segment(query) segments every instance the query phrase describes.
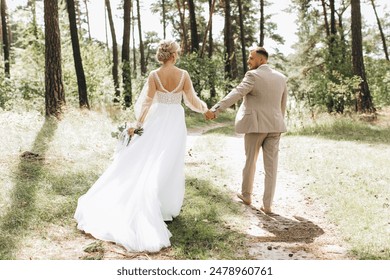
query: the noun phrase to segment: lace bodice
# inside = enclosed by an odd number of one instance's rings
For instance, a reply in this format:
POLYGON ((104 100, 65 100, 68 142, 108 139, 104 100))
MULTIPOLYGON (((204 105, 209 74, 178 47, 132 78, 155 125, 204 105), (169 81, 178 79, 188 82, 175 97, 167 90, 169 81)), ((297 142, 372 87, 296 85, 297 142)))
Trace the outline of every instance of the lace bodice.
POLYGON ((158 103, 167 104, 181 104, 182 98, 182 92, 177 92, 179 93, 173 92, 162 92, 158 91, 156 92, 157 96, 157 101, 158 103))
POLYGON ((135 105, 135 110, 137 119, 137 123, 141 126, 145 120, 148 113, 149 109, 153 102, 164 104, 181 104, 182 100, 184 101, 185 105, 195 112, 204 113, 208 110, 206 103, 198 97, 194 89, 189 75, 187 71, 181 71, 181 75, 180 80, 175 90, 169 91, 164 87, 156 70, 150 73, 148 80, 143 89, 138 100, 135 105))
POLYGON ((154 75, 162 91, 156 90, 157 96, 157 101, 158 103, 169 104, 181 104, 182 98, 182 94, 181 90, 179 91, 180 88, 182 88, 183 81, 184 77, 184 73, 183 71, 179 82, 179 83, 175 89, 171 91, 166 90, 162 84, 161 80, 156 72, 154 72, 154 75))

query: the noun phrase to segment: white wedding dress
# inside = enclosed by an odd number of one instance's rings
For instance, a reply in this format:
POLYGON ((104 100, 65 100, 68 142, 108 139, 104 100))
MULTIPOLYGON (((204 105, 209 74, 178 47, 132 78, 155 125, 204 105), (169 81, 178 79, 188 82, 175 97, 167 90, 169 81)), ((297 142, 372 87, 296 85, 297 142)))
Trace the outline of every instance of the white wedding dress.
POLYGON ((129 251, 142 251, 155 252, 170 245, 171 234, 164 221, 170 221, 179 214, 183 202, 185 181, 184 174, 184 160, 186 141, 186 130, 184 110, 181 104, 183 96, 185 102, 191 109, 202 113, 208 110, 206 104, 197 97, 193 89, 189 75, 186 71, 182 71, 180 81, 176 89, 170 92, 164 88, 156 71, 152 71, 143 90, 143 94, 153 95, 153 100, 142 100, 143 105, 141 114, 148 116, 143 124, 144 132, 141 136, 135 135, 129 145, 120 150, 115 156, 111 164, 85 195, 79 198, 77 208, 74 216, 78 224, 78 229, 82 230, 100 240, 111 241, 122 245, 129 251), (154 83, 155 93, 150 93, 150 83, 154 83))

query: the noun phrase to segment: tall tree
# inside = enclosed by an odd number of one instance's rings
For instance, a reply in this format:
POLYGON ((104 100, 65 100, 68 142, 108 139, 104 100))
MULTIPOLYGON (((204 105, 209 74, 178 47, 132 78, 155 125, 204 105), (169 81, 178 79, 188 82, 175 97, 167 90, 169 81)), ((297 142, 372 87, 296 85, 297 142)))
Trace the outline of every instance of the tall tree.
POLYGON ((386 39, 386 38, 383 31, 382 25, 377 13, 376 6, 374 0, 369 1, 371 2, 375 15, 377 22, 381 37, 382 41, 382 43, 386 60, 390 61, 389 60, 389 56, 387 48, 386 39))
POLYGON ((340 43, 341 55, 341 63, 342 65, 346 65, 349 70, 351 66, 350 63, 350 54, 347 53, 347 45, 349 44, 346 39, 345 30, 343 23, 343 15, 345 11, 347 11, 348 8, 350 4, 349 3, 345 3, 345 0, 343 0, 340 6, 338 12, 336 9, 336 13, 338 16, 338 28, 340 39, 339 38, 340 43))
POLYGON ((3 44, 4 60, 4 66, 5 76, 9 78, 10 76, 10 47, 8 27, 8 22, 7 7, 6 0, 1 0, 0 5, 1 3, 1 15, 2 35, 3 44))
POLYGON ((86 81, 85 76, 80 49, 79 39, 78 34, 76 19, 75 4, 74 0, 66 0, 67 8, 69 19, 70 32, 71 36, 72 45, 74 61, 78 85, 79 103, 80 108, 90 108, 88 100, 86 81))
POLYGON ((360 0, 351 0, 351 22, 352 44, 352 54, 353 70, 354 74, 361 78, 360 88, 357 93, 356 102, 356 110, 361 113, 371 113, 375 112, 375 110, 366 77, 364 62, 363 57, 362 41, 361 20, 361 11, 360 0))
POLYGON ((337 47, 338 43, 337 33, 336 20, 336 16, 335 1, 333 0, 329 0, 330 14, 330 36, 326 39, 328 39, 329 51, 330 56, 329 61, 333 62, 330 64, 331 68, 330 71, 331 75, 339 63, 339 56, 337 47))
MULTIPOLYGON (((212 15, 213 17, 216 1, 217 0, 209 0, 209 11, 210 15, 209 22, 208 30, 209 28, 208 37, 209 35, 208 42, 208 56, 209 60, 211 60, 213 55, 213 45, 214 47, 212 28, 213 24, 213 20, 212 15)), ((210 100, 212 101, 216 98, 217 94, 216 88, 215 85, 215 80, 211 77, 209 77, 210 91, 210 100)), ((213 73, 208 74, 213 76, 213 73)), ((205 41, 203 44, 205 45, 205 41)))
POLYGON ((183 5, 183 11, 182 12, 180 0, 176 0, 176 3, 179 14, 181 30, 183 32, 181 33, 182 37, 181 39, 182 45, 182 49, 184 54, 186 54, 188 50, 188 44, 186 27, 185 22, 185 16, 184 18, 185 10, 185 5, 183 5))
MULTIPOLYGON (((225 20, 224 25, 224 42, 225 50, 224 54, 225 70, 225 79, 227 80, 231 80, 236 78, 237 77, 236 68, 236 64, 235 66, 236 60, 234 50, 234 42, 232 29, 231 14, 231 5, 230 0, 225 0, 224 11, 225 20)), ((228 91, 231 89, 225 89, 228 91)))
POLYGON ((115 94, 116 98, 115 97, 114 102, 119 102, 120 93, 119 86, 118 69, 119 65, 118 58, 118 49, 116 37, 115 28, 111 9, 110 0, 105 0, 105 4, 108 16, 111 34, 112 39, 113 59, 113 63, 112 72, 115 90, 115 94))
POLYGON ((246 46, 245 48, 246 43, 245 39, 244 22, 244 17, 242 9, 242 4, 241 0, 238 0, 237 2, 239 10, 239 15, 240 33, 241 44, 242 58, 243 68, 244 76, 247 71, 246 50, 246 46))
POLYGON ((264 6, 264 0, 260 0, 260 33, 259 44, 260 46, 264 46, 264 42, 265 32, 264 33, 265 27, 265 23, 264 6))
MULTIPOLYGON (((212 34, 212 19, 214 11, 215 4, 216 0, 209 0, 209 19, 205 32, 203 40, 201 52, 200 51, 199 57, 201 57, 202 58, 205 51, 207 36, 209 33, 212 34)), ((212 36, 210 37, 209 35, 209 44, 213 45, 212 44, 212 36)))
POLYGON ((62 108, 65 104, 65 97, 62 79, 61 52, 61 43, 58 13, 58 0, 44 0, 44 12, 45 34, 45 92, 46 116, 54 116, 59 117, 62 112, 62 108))
POLYGON ((142 35, 141 21, 140 6, 140 0, 136 0, 137 6, 137 15, 138 23, 139 41, 140 57, 141 71, 141 75, 145 75, 147 70, 146 68, 145 57, 143 40, 142 35))
POLYGON ((323 8, 323 12, 325 27, 326 35, 328 39, 330 36, 330 29, 328 20, 326 4, 326 0, 321 0, 322 8, 323 8))
POLYGON ((133 49, 132 47, 133 53, 133 75, 136 79, 137 75, 137 60, 136 49, 135 44, 136 46, 135 33, 135 23, 134 8, 132 0, 131 2, 131 12, 132 22, 131 26, 132 30, 132 35, 133 49))
MULTIPOLYGON (((212 31, 213 25, 212 15, 214 14, 215 2, 217 1, 213 0, 208 0, 209 2, 209 8, 210 18, 209 23, 210 21, 209 32, 209 36, 208 43, 209 41, 208 50, 208 58, 212 58, 213 54, 213 46, 214 44, 213 39, 213 35, 212 31)), ((214 90, 215 92, 215 87, 214 90)))
POLYGON ((122 47, 122 72, 123 92, 125 99, 125 103, 126 107, 130 107, 132 103, 132 90, 131 77, 130 54, 130 36, 131 14, 131 0, 124 0, 123 8, 124 14, 123 42, 122 47))
POLYGON ((191 52, 197 52, 199 49, 199 42, 198 35, 196 18, 195 5, 193 0, 188 0, 188 5, 190 20, 191 41, 191 52))
POLYGON ((162 15, 163 31, 163 39, 166 39, 166 5, 165 0, 162 0, 162 15))
POLYGON ((38 29, 37 22, 36 5, 36 0, 28 0, 27 5, 27 6, 31 8, 32 18, 32 20, 33 34, 36 39, 38 39, 38 29))
POLYGON ((331 17, 330 25, 331 43, 333 43, 334 42, 336 38, 335 37, 337 33, 336 22, 336 17, 335 2, 334 0, 330 0, 329 2, 330 8, 330 19, 331 17))

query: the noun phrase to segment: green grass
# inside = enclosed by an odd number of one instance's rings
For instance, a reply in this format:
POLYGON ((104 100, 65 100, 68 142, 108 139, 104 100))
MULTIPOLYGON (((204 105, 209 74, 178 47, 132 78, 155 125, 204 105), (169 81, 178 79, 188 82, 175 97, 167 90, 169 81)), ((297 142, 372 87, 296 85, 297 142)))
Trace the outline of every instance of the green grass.
MULTIPOLYGON (((2 215, 0 227, 2 237, 0 241, 0 259, 7 259, 12 258, 12 251, 17 248, 19 240, 28 230, 37 210, 37 194, 39 190, 40 181, 44 173, 44 166, 42 159, 33 159, 22 158, 14 171, 14 187, 9 195, 10 201, 2 215)), ((56 120, 50 119, 46 119, 36 137, 31 150, 39 154, 41 158, 45 158, 44 157, 57 126, 56 120)))
POLYGON ((226 219, 230 216, 235 216, 239 211, 236 203, 228 196, 207 180, 200 180, 196 178, 190 178, 186 180, 186 193, 185 202, 181 214, 168 226, 173 235, 171 239, 173 246, 175 257, 179 259, 241 259, 245 257, 245 254, 238 255, 238 248, 243 248, 244 235, 230 229, 227 225, 226 219))
POLYGON ((281 153, 282 161, 302 178, 306 178, 307 190, 309 195, 317 199, 316 203, 326 205, 327 215, 330 221, 338 225, 340 231, 350 247, 353 254, 359 259, 390 259, 390 176, 389 172, 390 160, 390 131, 388 126, 378 126, 350 119, 336 119, 331 119, 326 123, 305 128, 297 131, 282 139, 284 147, 281 153))
MULTIPOLYGON (((37 112, 0 112, 0 185, 0 259, 17 259, 31 238, 47 238, 49 229, 61 227, 69 229, 63 239, 75 239, 81 233, 76 230, 73 215, 78 197, 88 189, 108 165, 116 142, 111 136, 111 132, 116 130, 117 126, 109 112, 74 111, 67 111, 61 121, 46 119, 37 112), (25 151, 29 151, 39 154, 39 159, 24 159, 19 156, 25 151)), ((307 195, 312 197, 318 205, 326 206, 326 216, 330 222, 337 224, 340 231, 356 258, 363 259, 390 259, 390 177, 388 170, 390 163, 389 128, 348 119, 329 118, 326 122, 290 133, 282 138, 281 145, 280 162, 298 175, 306 187, 307 195)), ((228 112, 215 121, 206 123, 200 113, 189 116, 187 125, 191 128, 204 127, 208 124, 223 126, 211 130, 197 142, 192 152, 194 156, 186 166, 186 196, 181 215, 168 225, 173 234, 170 255, 177 259, 247 259, 248 255, 245 245, 245 236, 239 228, 243 214, 237 204, 229 197, 230 193, 224 186, 229 183, 230 174, 226 174, 223 161, 216 163, 212 160, 224 154, 223 143, 227 136, 234 135, 233 112, 228 112)), ((104 257, 104 252, 100 250, 85 258, 100 259, 104 257)), ((115 120, 122 123, 124 116, 117 116, 115 120)))
POLYGON ((106 148, 114 143, 110 138, 110 131, 116 128, 109 122, 105 116, 94 113, 89 113, 74 111, 66 114, 64 119, 60 122, 55 119, 46 119, 35 112, 25 113, 17 113, 5 112, 0 114, 1 134, 7 136, 0 140, 2 166, 0 170, 0 182, 4 182, 5 187, 0 189, 0 259, 15 259, 22 248, 25 241, 29 236, 43 232, 52 224, 69 226, 74 224, 73 217, 74 210, 79 196, 86 191, 97 178, 102 169, 107 164, 111 150, 106 148), (39 155, 38 159, 21 158, 21 154, 26 151, 30 151, 39 155), (84 117, 86 121, 81 121, 84 117))
POLYGON ((298 135, 315 136, 341 141, 359 141, 369 143, 381 143, 390 144, 390 127, 382 127, 363 122, 348 118, 335 118, 325 122, 314 125, 311 125, 289 133, 289 135, 298 135))
MULTIPOLYGON (((76 239, 81 233, 75 229, 74 212, 79 196, 85 193, 108 165, 117 141, 111 137, 111 132, 116 130, 118 123, 114 123, 113 119, 121 123, 125 116, 112 117, 117 110, 96 112, 68 110, 61 121, 46 119, 37 112, 18 113, 4 112, 0 113, 0 134, 6 136, 0 139, 1 158, 0 181, 5 186, 0 189, 0 259, 16 259, 32 239, 40 238, 44 240, 50 235, 50 229, 61 227, 69 229, 63 239, 76 239), (38 159, 24 159, 19 156, 26 150, 40 155, 38 159)), ((235 259, 246 258, 245 250, 237 252, 236 248, 242 246, 243 234, 226 227, 226 221, 233 216, 239 217, 237 208, 224 191, 219 190, 217 186, 207 178, 208 174, 201 175, 202 165, 187 169, 186 194, 182 214, 168 226, 172 232, 172 255, 178 259, 235 259)), ((88 255, 85 259, 102 259, 105 251, 99 250, 88 255)), ((46 246, 52 246, 54 241, 43 241, 46 246)), ((197 114, 199 124, 204 116, 197 114)))

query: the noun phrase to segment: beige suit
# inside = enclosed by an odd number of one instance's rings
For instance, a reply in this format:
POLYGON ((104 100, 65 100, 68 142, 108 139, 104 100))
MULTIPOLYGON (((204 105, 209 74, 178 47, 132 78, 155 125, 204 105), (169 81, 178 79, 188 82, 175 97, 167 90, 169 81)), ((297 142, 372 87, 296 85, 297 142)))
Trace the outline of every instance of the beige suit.
POLYGON ((253 184, 256 168, 256 163, 261 146, 263 149, 263 157, 265 173, 263 204, 265 208, 271 208, 276 184, 276 179, 278 160, 279 141, 281 133, 286 131, 284 117, 286 108, 287 90, 286 77, 281 73, 270 68, 266 63, 256 68, 247 72, 242 82, 225 97, 212 108, 217 114, 236 103, 239 99, 244 98, 236 116, 235 123, 236 133, 245 133, 245 141, 246 163, 243 171, 242 194, 246 197, 251 196, 253 189, 253 184))

